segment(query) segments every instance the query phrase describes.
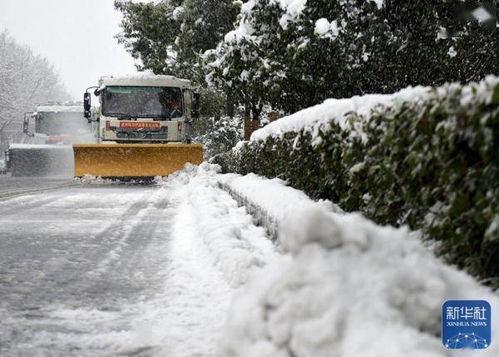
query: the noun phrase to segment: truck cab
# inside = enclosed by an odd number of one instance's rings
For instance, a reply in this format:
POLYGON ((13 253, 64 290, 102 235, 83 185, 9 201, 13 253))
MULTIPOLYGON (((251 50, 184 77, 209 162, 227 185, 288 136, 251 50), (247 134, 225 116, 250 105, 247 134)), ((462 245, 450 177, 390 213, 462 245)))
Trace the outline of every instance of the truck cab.
POLYGON ((94 142, 94 137, 90 126, 82 120, 83 116, 83 110, 80 103, 48 103, 37 107, 35 112, 25 114, 23 129, 24 133, 33 138, 32 142, 35 144, 60 144, 65 145, 80 142, 94 142), (29 131, 31 121, 34 121, 34 132, 29 131))
POLYGON ((100 110, 91 112, 90 97, 88 90, 84 97, 85 103, 85 116, 91 121, 98 122, 96 126, 98 142, 133 143, 147 143, 190 142, 189 129, 193 118, 197 116, 197 98, 190 81, 172 76, 156 75, 133 75, 121 77, 102 77, 99 81, 99 86, 94 92, 100 103, 100 110))

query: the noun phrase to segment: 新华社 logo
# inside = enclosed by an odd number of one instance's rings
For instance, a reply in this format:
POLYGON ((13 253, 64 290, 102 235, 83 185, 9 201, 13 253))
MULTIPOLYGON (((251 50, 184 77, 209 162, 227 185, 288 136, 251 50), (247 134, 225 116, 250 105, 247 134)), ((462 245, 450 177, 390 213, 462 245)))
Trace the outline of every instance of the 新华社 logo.
POLYGON ((491 306, 487 301, 481 300, 449 300, 444 303, 442 307, 442 343, 448 349, 485 349, 491 344, 491 306))

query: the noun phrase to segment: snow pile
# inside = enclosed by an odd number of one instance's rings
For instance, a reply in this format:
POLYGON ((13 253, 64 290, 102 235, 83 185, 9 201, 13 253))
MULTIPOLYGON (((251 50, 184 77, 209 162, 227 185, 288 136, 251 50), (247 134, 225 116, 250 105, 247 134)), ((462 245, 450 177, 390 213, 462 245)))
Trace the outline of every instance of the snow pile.
POLYGON ((82 177, 77 177, 73 179, 74 181, 86 184, 102 185, 115 184, 122 184, 122 182, 115 180, 98 177, 88 174, 87 174, 82 177))
POLYGON ((338 124, 345 130, 350 129, 347 116, 350 112, 354 112, 367 118, 372 110, 381 106, 396 106, 406 102, 418 103, 428 97, 430 93, 430 88, 418 86, 406 88, 396 93, 384 95, 380 94, 373 94, 342 99, 329 99, 318 105, 305 109, 293 114, 275 121, 253 133, 250 140, 255 141, 264 140, 268 137, 281 137, 285 132, 298 131, 304 129, 312 133, 317 133, 319 127, 326 125, 332 121, 338 124))
POLYGON ((108 178, 104 178, 100 176, 94 176, 90 174, 86 174, 81 177, 76 177, 72 180, 78 182, 85 184, 92 185, 118 185, 120 186, 125 185, 134 186, 138 184, 163 183, 163 179, 159 176, 155 177, 152 181, 147 177, 143 178, 127 179, 124 180, 108 178))
POLYGON ((340 213, 344 212, 338 206, 327 200, 321 200, 314 202, 303 192, 287 186, 281 179, 276 178, 269 180, 265 180, 254 174, 249 174, 243 177, 236 174, 227 174, 219 176, 218 180, 223 188, 227 191, 231 193, 240 205, 244 205, 256 219, 260 225, 263 225, 273 237, 277 237, 280 222, 284 221, 285 217, 294 212, 300 207, 315 207, 320 206, 332 212, 340 213))
MULTIPOLYGON (((463 356, 445 350, 439 339, 441 307, 446 300, 455 299, 488 300, 494 309, 499 307, 499 298, 466 274, 446 265, 435 257, 425 248, 416 234, 404 229, 377 226, 358 214, 341 214, 324 204, 317 204, 305 199, 303 193, 285 186, 281 181, 260 179, 256 176, 238 177, 220 178, 235 192, 280 218, 279 242, 292 258, 267 267, 238 293, 233 301, 225 331, 218 351, 221 356, 297 357, 308 356, 373 356, 386 357, 415 356, 463 356)), ((484 353, 490 356, 499 354, 499 345, 494 343, 484 353)), ((499 329, 498 322, 494 319, 492 328, 497 337, 499 329)), ((483 356, 478 352, 463 354, 469 356, 483 356)))
POLYGON ((186 186, 180 191, 179 195, 184 196, 185 204, 183 210, 193 216, 198 236, 206 246, 214 266, 221 271, 226 280, 231 287, 238 287, 245 283, 253 273, 278 257, 275 247, 268 239, 263 228, 255 226, 251 216, 244 207, 238 207, 237 202, 226 192, 218 188, 217 174, 218 166, 204 164, 198 168, 188 165, 187 169, 173 176, 169 179, 186 186))

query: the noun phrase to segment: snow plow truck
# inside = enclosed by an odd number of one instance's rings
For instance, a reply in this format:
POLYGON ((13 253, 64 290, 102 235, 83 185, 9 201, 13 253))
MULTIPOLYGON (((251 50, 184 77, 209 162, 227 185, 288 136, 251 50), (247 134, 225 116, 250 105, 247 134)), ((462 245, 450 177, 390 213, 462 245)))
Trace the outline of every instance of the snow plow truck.
POLYGON ((190 127, 193 119, 199 116, 199 97, 192 86, 190 81, 172 76, 158 75, 135 75, 119 77, 102 77, 97 86, 88 88, 84 94, 84 116, 94 127, 97 143, 92 144, 84 143, 73 144, 74 160, 74 177, 89 175, 97 177, 122 179, 133 178, 149 178, 157 176, 165 176, 183 168, 185 163, 200 164, 203 160, 203 149, 201 144, 191 144, 190 127), (94 109, 91 104, 91 89, 98 99, 101 109, 94 109))
POLYGON ((34 176, 38 177, 49 176, 54 177, 61 176, 65 177, 72 176, 73 171, 72 160, 73 155, 71 145, 75 143, 94 142, 95 140, 90 125, 84 122, 82 103, 68 102, 64 103, 48 103, 37 106, 36 111, 25 113, 23 124, 23 143, 11 144, 6 153, 8 169, 12 176, 34 176))

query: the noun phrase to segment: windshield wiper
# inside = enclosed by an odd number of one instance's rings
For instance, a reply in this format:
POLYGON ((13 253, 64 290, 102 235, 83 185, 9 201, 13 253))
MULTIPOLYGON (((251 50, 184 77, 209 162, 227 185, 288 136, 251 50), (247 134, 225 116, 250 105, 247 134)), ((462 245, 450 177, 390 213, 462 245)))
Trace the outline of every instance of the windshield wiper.
POLYGON ((143 119, 164 120, 171 120, 172 118, 171 114, 163 114, 159 115, 155 114, 147 115, 149 114, 140 115, 134 114, 116 113, 112 112, 114 113, 105 113, 102 115, 106 116, 110 116, 117 117, 118 120, 137 119, 143 119))
POLYGON ((113 116, 118 118, 118 120, 134 119, 136 119, 136 116, 125 113, 107 113, 103 115, 109 116, 113 116))

